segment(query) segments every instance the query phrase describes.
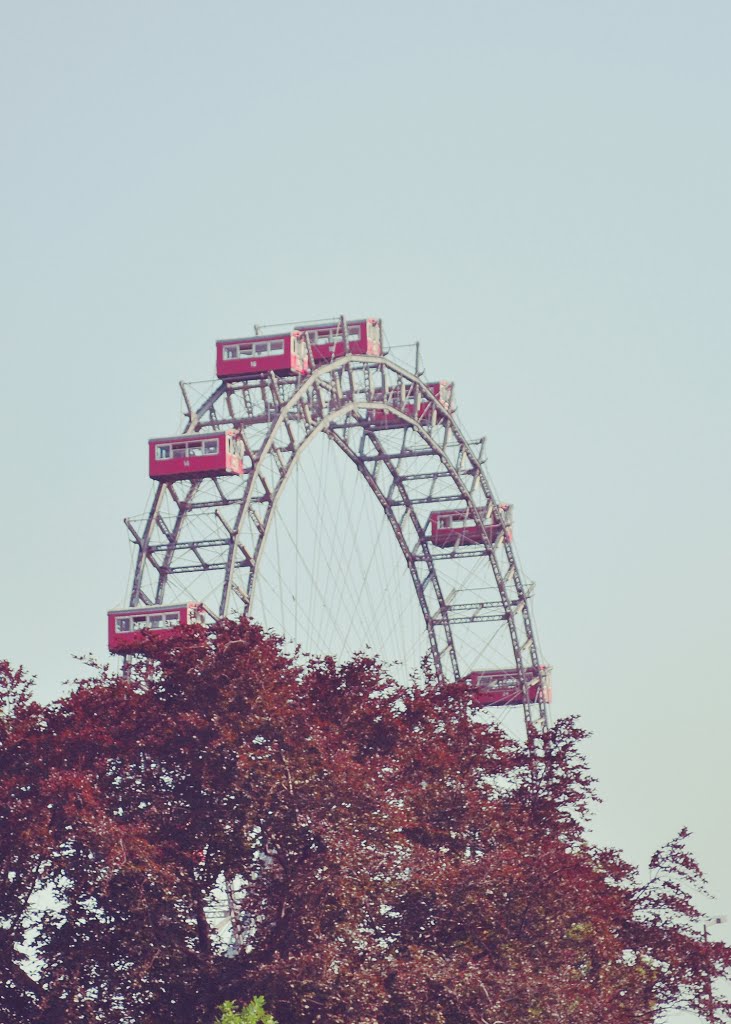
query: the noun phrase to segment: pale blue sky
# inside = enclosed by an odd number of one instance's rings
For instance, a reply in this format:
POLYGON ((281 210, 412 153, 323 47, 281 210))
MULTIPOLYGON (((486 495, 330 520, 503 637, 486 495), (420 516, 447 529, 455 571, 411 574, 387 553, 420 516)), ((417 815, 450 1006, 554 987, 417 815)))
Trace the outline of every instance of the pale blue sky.
POLYGON ((2 316, 5 496, 0 513, 2 654, 37 671, 48 695, 56 679, 75 674, 70 652, 104 651, 104 612, 124 599, 130 557, 121 518, 146 507, 145 439, 175 429, 179 406, 176 381, 211 376, 213 339, 246 333, 253 324, 340 314, 382 316, 392 343, 420 340, 430 376, 455 379, 462 423, 489 439, 491 473, 501 496, 515 503, 517 544, 526 573, 537 581, 535 615, 546 656, 554 665, 555 713, 578 713, 594 735, 589 750, 605 801, 598 818, 599 836, 638 860, 687 823, 722 912, 731 912, 728 865, 729 579, 729 255, 731 146, 728 129, 730 8, 727 3, 432 2, 352 3, 32 2, 0 5, 2 316))

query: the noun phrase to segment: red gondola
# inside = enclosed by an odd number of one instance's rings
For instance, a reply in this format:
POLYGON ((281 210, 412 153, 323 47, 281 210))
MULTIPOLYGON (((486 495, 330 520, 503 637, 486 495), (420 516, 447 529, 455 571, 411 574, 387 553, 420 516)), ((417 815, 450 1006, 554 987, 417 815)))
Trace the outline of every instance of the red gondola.
MULTIPOLYGON (((501 536, 502 524, 494 520, 486 521, 487 508, 477 509, 478 517, 477 520, 470 510, 456 509, 438 511, 430 514, 430 541, 434 546, 445 547, 482 544, 484 539, 483 528, 491 545, 501 536)), ((505 533, 508 540, 512 540, 512 533, 510 527, 512 520, 512 506, 501 503, 500 507, 506 527, 505 533)))
MULTIPOLYGON (((470 673, 466 681, 471 685, 473 702, 481 706, 497 706, 518 705, 523 703, 518 670, 514 669, 495 669, 470 673)), ((540 675, 543 674, 543 692, 545 701, 550 704, 552 697, 550 678, 547 666, 541 666, 540 669, 526 667, 524 671, 528 684, 528 698, 531 703, 537 702, 540 688, 540 675)))
POLYGON ((314 364, 319 364, 331 361, 347 354, 370 355, 382 355, 382 340, 381 321, 372 317, 362 320, 346 322, 347 336, 343 338, 342 322, 313 326, 302 326, 295 329, 303 334, 310 347, 314 364))
POLYGON ((174 480, 231 475, 242 475, 244 470, 244 448, 240 433, 234 429, 212 433, 200 433, 173 437, 150 439, 149 444, 149 475, 153 480, 174 480))
POLYGON ((217 376, 222 379, 244 379, 258 376, 270 372, 287 376, 307 373, 309 368, 306 347, 300 332, 292 331, 286 334, 267 336, 259 336, 217 342, 217 376))
POLYGON ((140 606, 136 608, 108 612, 108 648, 111 653, 127 653, 139 647, 139 631, 146 630, 154 632, 171 631, 186 625, 204 622, 204 614, 202 606, 194 601, 183 604, 164 606, 140 606))
MULTIPOLYGON (((400 389, 387 393, 385 400, 391 405, 401 409, 407 416, 420 421, 429 421, 435 405, 420 393, 417 402, 416 395, 417 389, 415 385, 411 385, 404 394, 400 389)), ((436 397, 437 407, 441 407, 450 412, 454 410, 453 395, 453 382, 439 381, 426 384, 426 388, 436 397)), ((379 427, 396 427, 405 425, 404 421, 396 413, 389 410, 375 409, 369 411, 369 419, 372 424, 379 427)))

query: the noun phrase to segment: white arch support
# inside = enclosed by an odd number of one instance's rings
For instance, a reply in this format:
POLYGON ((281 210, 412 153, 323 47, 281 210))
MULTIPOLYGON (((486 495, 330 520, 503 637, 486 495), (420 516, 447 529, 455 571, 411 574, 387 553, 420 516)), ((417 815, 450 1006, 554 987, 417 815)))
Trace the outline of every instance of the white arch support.
POLYGON ((316 437, 325 436, 350 460, 371 489, 390 525, 413 582, 426 629, 435 678, 457 681, 470 669, 484 667, 474 659, 489 654, 495 667, 515 670, 523 692, 527 724, 540 728, 547 726, 544 677, 529 609, 529 595, 522 581, 504 511, 494 495, 483 468, 482 444, 474 446, 462 433, 451 410, 419 376, 383 356, 347 355, 302 378, 267 376, 237 381, 215 381, 206 399, 195 407, 186 385, 182 385, 189 417, 184 434, 233 428, 240 430, 246 454, 244 476, 159 483, 148 513, 138 521, 126 520, 138 553, 128 606, 164 604, 180 598, 202 600, 216 617, 235 617, 249 612, 256 589, 258 571, 279 500, 295 466, 316 437), (471 517, 480 530, 478 541, 437 547, 429 538, 430 514, 452 508, 471 517), (528 701, 528 685, 540 680, 536 700, 528 701))

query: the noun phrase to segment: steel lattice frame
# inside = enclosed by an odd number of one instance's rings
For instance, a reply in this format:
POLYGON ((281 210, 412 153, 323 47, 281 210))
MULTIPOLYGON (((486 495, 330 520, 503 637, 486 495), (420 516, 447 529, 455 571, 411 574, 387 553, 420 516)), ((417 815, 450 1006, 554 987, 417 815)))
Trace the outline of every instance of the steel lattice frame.
POLYGON ((192 599, 202 600, 215 617, 237 617, 250 611, 257 582, 257 572, 278 501, 296 463, 314 439, 323 434, 350 459, 373 492, 391 526, 412 579, 425 624, 434 673, 439 680, 459 680, 471 669, 516 668, 523 688, 526 724, 542 729, 547 726, 547 710, 543 692, 544 677, 529 609, 529 593, 523 582, 501 508, 485 475, 482 448, 466 440, 452 413, 442 407, 421 377, 385 357, 349 355, 317 368, 305 378, 268 375, 247 380, 218 382, 202 403, 192 401, 193 386, 181 384, 187 410, 186 434, 233 428, 241 430, 246 453, 244 476, 158 484, 148 515, 126 522, 138 549, 129 605, 157 605, 192 599), (470 511, 478 522, 484 519, 501 524, 492 542, 484 525, 482 543, 434 549, 427 538, 430 512, 451 508, 470 511), (527 702, 528 680, 541 681, 537 703, 527 702), (389 426, 376 422, 377 411, 389 413, 389 426))

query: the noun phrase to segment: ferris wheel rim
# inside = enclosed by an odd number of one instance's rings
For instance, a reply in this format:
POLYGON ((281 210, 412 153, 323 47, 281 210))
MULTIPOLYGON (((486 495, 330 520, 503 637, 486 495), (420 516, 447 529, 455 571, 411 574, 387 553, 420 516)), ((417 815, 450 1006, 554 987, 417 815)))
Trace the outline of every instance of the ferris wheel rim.
MULTIPOLYGON (((278 401, 281 379, 270 373, 267 380, 277 413, 272 419, 263 442, 256 451, 249 451, 251 468, 238 504, 220 605, 221 618, 227 615, 234 578, 234 571, 242 526, 249 512, 256 486, 263 478, 265 461, 275 446, 277 435, 297 407, 309 403, 310 428, 293 448, 292 455, 266 505, 264 519, 255 550, 250 554, 250 582, 246 595, 238 594, 248 612, 256 589, 258 568, 278 503, 300 458, 317 436, 324 434, 349 456, 386 511, 388 505, 373 476, 368 477, 363 464, 336 435, 333 426, 361 412, 366 415, 348 425, 373 440, 380 431, 368 421, 368 413, 379 411, 395 418, 405 435, 415 433, 441 461, 469 510, 476 514, 478 509, 459 472, 417 416, 412 416, 387 397, 386 374, 391 374, 403 389, 408 384, 419 397, 414 404, 423 399, 444 424, 472 465, 470 471, 478 478, 482 492, 488 496, 493 514, 501 521, 502 512, 480 460, 454 417, 453 410, 442 408, 422 376, 382 356, 346 354, 303 377, 284 401, 278 401), (384 389, 380 398, 345 400, 323 413, 322 390, 325 385, 337 384, 343 374, 349 374, 354 396, 353 370, 366 366, 380 374, 384 389), (318 404, 310 401, 318 393, 318 404)), ((523 707, 529 727, 534 721, 528 697, 527 668, 538 672, 540 683, 537 713, 541 726, 547 727, 548 717, 537 641, 529 610, 529 595, 523 583, 512 544, 503 524, 501 542, 507 551, 521 607, 515 612, 485 526, 482 526, 484 549, 504 607, 517 671, 524 696, 523 707), (514 622, 520 614, 527 639, 520 643, 514 622), (526 650, 529 656, 524 664, 523 654, 526 650)), ((141 584, 150 539, 163 499, 173 485, 159 482, 143 534, 132 531, 139 550, 129 607, 146 600, 141 584)), ((241 386, 242 381, 216 381, 212 392, 195 410, 185 394, 189 421, 182 435, 204 432, 211 427, 204 418, 214 410, 217 402, 241 386)), ((161 569, 155 603, 163 596, 176 545, 187 511, 179 505, 179 513, 161 569)), ((405 492, 402 497, 415 526, 421 549, 435 582, 431 583, 443 601, 425 533, 405 492)), ((445 677, 441 670, 442 659, 415 575, 411 573, 429 635, 432 657, 438 676, 445 677)), ((409 548, 394 516, 386 514, 404 556, 409 548)), ((451 644, 449 652, 456 673, 458 669, 454 648, 451 644)), ((449 637, 449 619, 445 613, 445 629, 449 637)), ((198 485, 192 481, 190 494, 194 494, 198 485)), ((235 416, 226 422, 236 423, 235 416)))

